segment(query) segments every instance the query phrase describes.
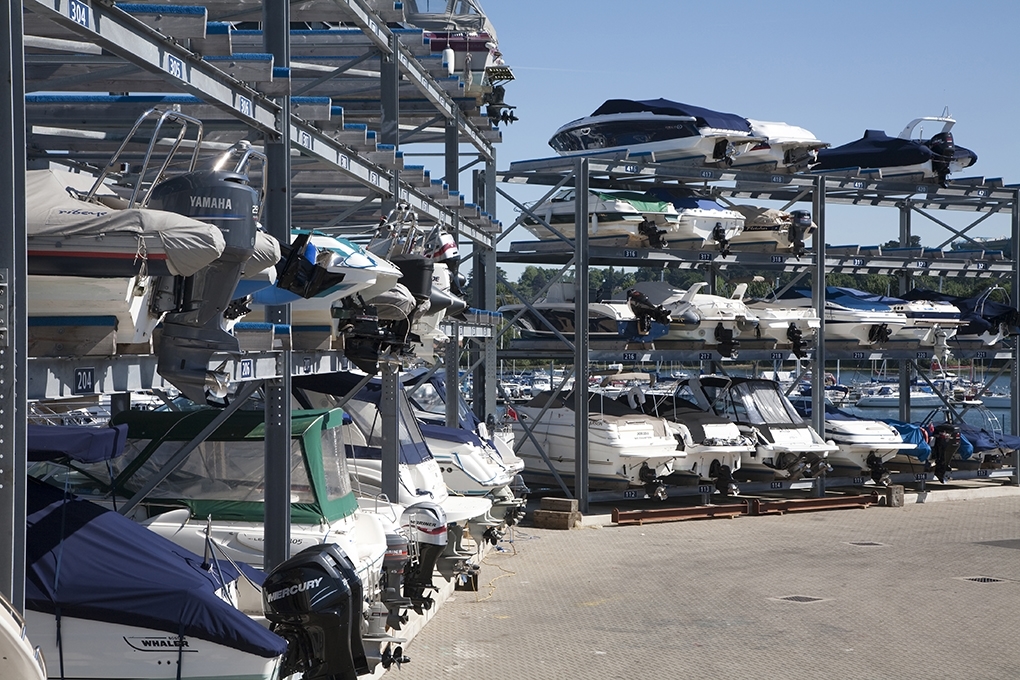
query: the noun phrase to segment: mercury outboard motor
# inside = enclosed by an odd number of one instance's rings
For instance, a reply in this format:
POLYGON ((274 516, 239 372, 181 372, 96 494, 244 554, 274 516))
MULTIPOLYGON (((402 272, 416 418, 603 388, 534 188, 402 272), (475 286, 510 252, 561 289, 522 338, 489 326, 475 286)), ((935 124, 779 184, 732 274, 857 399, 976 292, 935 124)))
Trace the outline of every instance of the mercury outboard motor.
POLYGON ((794 355, 799 358, 803 358, 806 354, 805 349, 806 343, 803 338, 803 331, 792 321, 787 330, 786 335, 787 339, 791 342, 794 355))
POLYGON ((887 342, 891 336, 892 332, 885 323, 873 325, 869 330, 868 337, 869 341, 876 344, 881 344, 887 342))
POLYGON ((409 599, 416 612, 420 614, 432 608, 434 601, 428 592, 435 589, 433 582, 433 576, 438 561, 445 551, 448 541, 448 528, 445 510, 439 504, 429 501, 423 501, 408 507, 401 516, 401 527, 405 529, 410 544, 416 553, 405 570, 404 577, 404 596, 409 599))
POLYGON ((383 560, 382 594, 381 599, 387 610, 386 627, 398 630, 407 619, 399 610, 412 606, 410 600, 402 595, 405 568, 407 568, 410 558, 408 538, 398 533, 387 533, 387 548, 383 560))
POLYGON ((224 313, 228 308, 246 263, 255 251, 259 194, 249 183, 247 173, 220 170, 204 170, 183 174, 156 185, 149 193, 149 207, 174 212, 215 225, 222 230, 226 245, 221 257, 189 278, 174 281, 178 291, 176 308, 168 313, 163 320, 157 368, 158 373, 177 387, 186 396, 197 403, 206 403, 208 391, 217 397, 225 396, 226 385, 209 371, 209 361, 214 352, 239 352, 238 340, 223 328, 224 313))
POLYGON ((648 239, 650 248, 665 249, 669 244, 663 236, 667 232, 657 226, 654 221, 644 218, 637 228, 639 233, 648 239))
POLYGON ((945 482, 948 474, 951 470, 951 460, 959 450, 961 443, 961 431, 959 427, 950 423, 944 423, 934 427, 934 441, 932 445, 932 458, 934 462, 934 473, 940 482, 945 482))
POLYGON ((795 210, 790 212, 791 218, 791 223, 789 229, 789 240, 792 246, 795 256, 799 257, 803 255, 805 251, 804 237, 807 232, 812 226, 811 213, 805 210, 795 210))
POLYGON ((950 171, 950 165, 954 159, 955 153, 955 145, 952 133, 948 131, 944 131, 935 135, 929 140, 927 144, 932 153, 931 161, 933 171, 937 177, 941 187, 946 187, 948 175, 950 171))
POLYGON ((737 349, 740 343, 734 337, 734 330, 725 328, 720 321, 714 330, 714 337, 718 345, 718 350, 721 355, 725 357, 734 357, 737 349))
POLYGON ((670 324, 670 312, 660 305, 654 305, 644 293, 632 289, 627 291, 627 297, 628 305, 637 317, 638 325, 638 334, 644 335, 651 331, 650 321, 655 321, 664 324, 670 324))
POLYGON ((303 672, 303 680, 355 680, 359 674, 370 672, 361 636, 363 595, 361 582, 351 561, 336 544, 321 544, 307 548, 272 570, 263 583, 263 606, 271 631, 287 640, 288 648, 281 669, 281 677, 303 672))

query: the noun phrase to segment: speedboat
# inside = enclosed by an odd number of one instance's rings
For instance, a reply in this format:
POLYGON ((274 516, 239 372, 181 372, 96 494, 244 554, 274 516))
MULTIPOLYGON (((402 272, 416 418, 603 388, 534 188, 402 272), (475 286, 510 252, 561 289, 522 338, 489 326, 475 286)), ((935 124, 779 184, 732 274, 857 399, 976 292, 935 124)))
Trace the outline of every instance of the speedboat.
POLYGON ((677 223, 669 235, 667 247, 679 249, 693 249, 714 248, 728 254, 730 244, 742 234, 745 224, 743 216, 735 210, 725 208, 716 201, 686 189, 657 189, 650 192, 654 196, 670 201, 677 212, 677 223))
MULTIPOLYGON (((856 476, 867 474, 876 484, 889 484, 889 469, 886 465, 898 455, 908 455, 917 448, 917 444, 905 442, 897 429, 885 422, 859 417, 838 408, 826 400, 824 421, 825 439, 837 446, 838 450, 829 454, 827 460, 834 476, 856 476)), ((801 415, 807 420, 811 417, 812 403, 809 395, 790 399, 801 415)))
MULTIPOLYGON (((590 245, 664 248, 674 233, 679 230, 680 219, 676 209, 670 201, 658 199, 652 195, 636 192, 614 192, 590 191, 588 199, 588 232, 590 245)), ((552 197, 528 209, 568 239, 575 239, 575 189, 569 188, 560 191, 552 197)), ((557 238, 540 221, 528 214, 521 223, 536 237, 542 240, 557 238)))
POLYGON ((733 164, 734 168, 767 172, 801 172, 806 170, 817 162, 819 151, 830 145, 820 140, 811 132, 801 127, 788 124, 784 122, 773 122, 747 119, 753 136, 765 139, 735 158, 733 164))
POLYGON ((811 170, 815 172, 829 172, 856 169, 877 171, 882 178, 907 181, 934 179, 942 186, 946 186, 949 173, 959 172, 975 163, 978 157, 972 150, 956 145, 951 130, 957 121, 945 114, 938 117, 925 117, 914 119, 895 137, 890 137, 882 130, 866 130, 862 138, 844 145, 819 151, 817 164, 811 170), (923 138, 923 123, 941 124, 941 130, 928 138, 923 138), (914 138, 915 129, 919 136, 914 138))
MULTIPOLYGON (((200 680, 247 678, 255 680, 277 680, 288 646, 285 640, 256 621, 247 611, 261 615, 261 573, 216 558, 200 547, 199 553, 190 552, 115 512, 30 477, 27 498, 26 622, 47 658, 50 677, 117 680, 200 680)), ((11 677, 8 659, 5 663, 5 677, 11 677)))
MULTIPOLYGON (((644 488, 650 497, 665 498, 664 479, 675 472, 677 461, 684 456, 665 418, 646 415, 601 394, 594 393, 589 396, 589 418, 587 426, 589 449, 589 489, 624 490, 630 488, 644 488)), ((574 447, 577 434, 575 427, 574 396, 572 392, 555 396, 553 392, 543 392, 526 403, 515 407, 519 420, 514 425, 517 453, 525 462, 524 479, 547 487, 553 483, 557 474, 568 486, 573 484, 575 469, 574 447), (545 457, 524 430, 525 424, 544 449, 545 457)))
MULTIPOLYGON (((826 290, 825 311, 825 339, 852 341, 862 346, 875 346, 883 344, 900 331, 907 323, 907 315, 893 310, 889 304, 876 300, 875 296, 852 289, 828 286, 826 290)), ((790 288, 775 298, 778 303, 791 307, 814 307, 811 289, 804 288, 790 288)))
POLYGON ((774 340, 781 347, 790 346, 797 357, 803 356, 807 348, 816 342, 820 322, 814 307, 799 307, 787 306, 781 301, 772 302, 758 299, 744 300, 746 306, 758 318, 758 331, 761 337, 774 340))
POLYGON ((27 628, 24 618, 2 593, 0 593, 0 659, 4 660, 5 667, 12 677, 22 680, 46 680, 47 672, 44 655, 40 647, 32 645, 27 635, 27 628))
POLYGON ((826 458, 838 448, 834 445, 825 441, 802 418, 775 381, 756 378, 733 378, 715 375, 705 375, 681 380, 678 385, 676 396, 698 406, 703 411, 710 412, 732 420, 744 435, 754 441, 755 449, 742 459, 736 478, 754 481, 795 480, 804 477, 810 477, 829 471, 826 458))
MULTIPOLYGON (((909 392, 909 402, 912 408, 919 408, 923 407, 936 408, 943 407, 946 402, 961 406, 977 406, 983 403, 979 398, 968 397, 963 387, 956 389, 951 385, 941 381, 936 381, 936 390, 925 384, 913 384, 909 392)), ((896 409, 904 398, 897 385, 885 384, 879 384, 870 389, 864 388, 854 405, 859 408, 877 408, 896 409)))
POLYGON ((605 155, 635 160, 721 166, 728 167, 742 153, 767 140, 753 135, 750 123, 744 117, 662 99, 646 100, 611 99, 606 101, 590 115, 570 122, 560 127, 549 141, 549 145, 562 156, 605 155))
POLYGON ((733 238, 731 245, 739 250, 791 251, 798 257, 804 254, 807 241, 813 233, 816 227, 809 212, 804 210, 789 211, 748 205, 735 205, 732 209, 744 218, 743 230, 733 238))
POLYGON ((705 282, 694 283, 688 290, 676 289, 666 282, 645 281, 636 283, 633 289, 647 296, 652 304, 658 305, 669 311, 672 320, 664 340, 688 340, 701 341, 716 348, 723 356, 732 357, 739 346, 739 338, 759 337, 757 316, 741 300, 748 285, 739 284, 730 298, 699 292, 709 284, 705 282), (696 326, 689 325, 683 311, 691 306, 695 308, 700 321, 696 326))
MULTIPOLYGON (((676 309, 672 314, 656 303, 642 303, 637 297, 629 296, 627 300, 607 300, 590 302, 588 307, 589 339, 597 341, 617 340, 638 343, 649 343, 666 335, 673 323, 682 323, 690 327, 699 321, 692 305, 675 305, 676 309)), ((575 335, 575 321, 574 284, 567 282, 557 282, 550 287, 545 296, 533 302, 531 308, 522 304, 503 305, 496 310, 518 328, 522 338, 535 339, 557 339, 556 333, 549 327, 554 328, 569 340, 575 335)))
POLYGON ((902 296, 905 300, 912 301, 922 300, 948 302, 959 310, 961 323, 957 327, 955 336, 959 339, 977 339, 989 346, 996 345, 1005 338, 1020 333, 1020 311, 1009 301, 1008 294, 1001 287, 993 286, 970 299, 921 288, 915 288, 902 296), (993 296, 997 291, 1006 297, 1005 301, 993 300, 993 296))

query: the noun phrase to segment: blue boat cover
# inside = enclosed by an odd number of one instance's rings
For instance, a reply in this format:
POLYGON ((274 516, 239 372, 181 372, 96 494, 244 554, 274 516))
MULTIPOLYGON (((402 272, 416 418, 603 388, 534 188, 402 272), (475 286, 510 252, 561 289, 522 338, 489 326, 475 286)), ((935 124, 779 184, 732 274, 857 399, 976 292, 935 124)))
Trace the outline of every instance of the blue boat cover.
POLYGON ((107 427, 59 426, 28 424, 28 461, 47 461, 67 458, 85 463, 94 463, 118 457, 123 453, 128 431, 127 425, 112 425, 107 427))
POLYGON ((725 209, 722 205, 710 198, 699 196, 688 190, 679 190, 673 189, 659 188, 648 191, 647 194, 657 200, 670 202, 679 211, 687 209, 698 209, 720 211, 725 209))
POLYGON ((594 116, 627 113, 650 113, 659 115, 682 116, 688 116, 696 118, 696 126, 739 131, 750 133, 751 127, 748 121, 741 116, 735 114, 719 112, 704 108, 680 103, 665 99, 643 100, 612 99, 605 102, 590 115, 594 116))
POLYGON ((921 141, 888 136, 883 130, 866 130, 861 139, 837 147, 820 149, 818 153, 818 164, 811 169, 817 170, 848 168, 876 168, 906 166, 925 163, 932 158, 932 150, 921 141))
POLYGON ((1020 436, 992 433, 985 429, 963 422, 956 422, 960 427, 962 436, 966 438, 973 448, 973 451, 979 453, 993 449, 1015 450, 1020 449, 1020 436))
POLYGON ((918 445, 914 450, 903 452, 908 455, 916 458, 921 462, 927 461, 931 454, 931 448, 927 441, 920 425, 891 419, 882 419, 881 422, 885 422, 898 430, 904 442, 918 445))
MULTIPOLYGON (((851 288, 826 286, 826 301, 831 302, 852 309, 871 311, 890 311, 892 305, 903 301, 901 299, 869 293, 851 288)), ((777 298, 790 300, 807 298, 811 299, 812 295, 811 288, 791 288, 777 298)))
MULTIPOLYGON (((267 658, 283 655, 287 648, 285 641, 219 598, 214 591, 238 578, 239 572, 227 562, 219 562, 210 570, 201 569, 203 559, 115 512, 69 494, 66 498, 61 490, 29 477, 27 499, 26 564, 26 608, 63 616, 127 625, 194 637, 267 658)), ((254 569, 245 573, 259 575, 254 569)))

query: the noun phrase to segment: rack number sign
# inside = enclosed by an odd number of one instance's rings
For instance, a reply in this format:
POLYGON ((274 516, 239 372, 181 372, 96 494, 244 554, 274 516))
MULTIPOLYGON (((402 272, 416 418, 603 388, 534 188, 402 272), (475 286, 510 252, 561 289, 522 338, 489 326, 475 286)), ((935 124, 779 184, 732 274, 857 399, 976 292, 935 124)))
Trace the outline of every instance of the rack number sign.
POLYGON ((80 0, 69 0, 67 9, 69 18, 76 23, 84 27, 91 29, 92 25, 91 10, 90 6, 80 0))
POLYGON ((713 352, 699 352, 699 360, 705 361, 709 361, 713 360, 713 352))
POLYGON ((252 359, 242 359, 240 362, 240 379, 250 379, 254 378, 254 363, 252 359))
POLYGON ((625 249, 623 252, 623 258, 637 258, 639 254, 637 250, 625 249))
POLYGON ((698 490, 699 494, 704 495, 711 495, 714 491, 714 487, 711 485, 699 485, 698 490))
POLYGON ((624 352, 622 356, 624 361, 637 361, 638 357, 637 352, 624 352))
POLYGON ((240 113, 249 117, 253 116, 253 107, 252 100, 246 97, 239 95, 237 101, 237 108, 240 113))
POLYGON ((87 368, 75 368, 73 377, 72 394, 95 394, 95 367, 89 367, 87 368))
POLYGON ((852 352, 852 359, 857 360, 864 360, 865 358, 865 353, 863 352, 852 352))
POLYGON ((166 65, 166 71, 171 75, 181 80, 186 80, 185 75, 185 64, 183 60, 171 54, 167 54, 166 65))

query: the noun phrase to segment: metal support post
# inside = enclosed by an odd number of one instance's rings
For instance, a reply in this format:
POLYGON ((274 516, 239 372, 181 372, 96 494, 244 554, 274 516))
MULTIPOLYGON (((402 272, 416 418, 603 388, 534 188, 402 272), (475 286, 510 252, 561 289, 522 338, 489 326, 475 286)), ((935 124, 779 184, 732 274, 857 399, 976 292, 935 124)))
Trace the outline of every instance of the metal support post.
POLYGON ((575 409, 575 480, 574 489, 580 511, 587 514, 589 498, 588 480, 589 472, 588 376, 589 324, 588 320, 589 292, 588 216, 589 192, 589 160, 581 158, 577 161, 575 167, 575 282, 574 387, 575 409))
MULTIPOLYGON (((1013 195, 1011 221, 1011 253, 1013 269, 1010 285, 1010 300, 1015 303, 1020 297, 1020 251, 1020 190, 1016 190, 1013 195)), ((1016 435, 1020 434, 1020 355, 1020 338, 1011 338, 1013 352, 1012 352, 1010 376, 1010 412, 1009 421, 1011 434, 1016 435)), ((1020 487, 1020 451, 1016 456, 1017 465, 1015 473, 1016 484, 1020 487)))
MULTIPOLYGON (((494 332, 493 337, 480 339, 481 351, 477 349, 479 341, 472 342, 473 351, 469 358, 474 366, 472 386, 472 409, 478 418, 485 421, 488 415, 497 413, 497 337, 494 332)), ((472 257, 474 270, 472 279, 473 305, 477 309, 493 310, 497 309, 497 262, 495 249, 474 245, 472 257)), ((485 171, 473 173, 473 201, 494 217, 496 203, 495 160, 487 161, 485 171)))
MULTIPOLYGON (((290 350, 284 350, 280 360, 280 378, 267 383, 265 387, 265 412, 266 434, 265 438, 264 569, 269 571, 289 558, 291 516, 290 512, 291 460, 291 394, 292 357, 290 350)), ((291 243, 290 198, 291 163, 290 158, 290 94, 277 98, 281 111, 278 123, 281 133, 276 140, 265 140, 267 181, 266 214, 262 219, 270 234, 282 243, 291 243)), ((288 67, 290 56, 290 8, 288 0, 267 0, 263 6, 264 49, 273 55, 275 66, 288 67)), ((287 305, 268 307, 266 314, 267 321, 277 324, 290 325, 290 309, 287 305)))
POLYGON ((824 340, 825 320, 825 207, 826 177, 820 176, 816 178, 813 200, 814 217, 817 227, 813 238, 815 258, 815 265, 812 271, 812 288, 814 295, 815 310, 820 322, 814 357, 814 369, 812 373, 812 406, 811 423, 816 432, 824 436, 825 358, 825 344, 824 340))
MULTIPOLYGON (((381 109, 380 132, 380 143, 391 144, 398 150, 400 141, 399 124, 399 94, 400 72, 398 58, 400 46, 399 40, 395 34, 390 34, 389 39, 390 53, 380 55, 380 97, 381 109)), ((391 173, 390 198, 383 200, 382 211, 384 215, 395 206, 399 199, 399 185, 398 172, 395 168, 391 173)))
POLYGON ((27 453, 27 249, 25 219, 25 81, 24 76, 22 3, 11 2, 0 14, 0 62, 4 66, 3 80, 10 85, 0 89, 0 226, 0 298, 0 590, 20 612, 24 612, 27 453))
POLYGON ((394 503, 399 501, 399 487, 400 425, 398 399, 399 383, 398 366, 389 361, 380 366, 382 382, 380 404, 379 408, 381 421, 382 437, 381 466, 381 492, 394 503))
MULTIPOLYGON (((910 387, 912 374, 910 361, 906 360, 900 360, 898 377, 900 398, 898 406, 898 418, 903 422, 911 422, 910 393, 910 387)), ((910 245, 911 235, 911 215, 912 209, 908 200, 899 205, 899 246, 905 248, 910 245)), ((898 275, 899 291, 901 296, 910 290, 911 274, 905 269, 898 275)))
POLYGON ((446 390, 445 411, 445 426, 452 428, 459 428, 459 407, 461 391, 461 385, 459 372, 460 352, 459 323, 455 321, 452 324, 452 330, 445 351, 444 361, 446 390))

